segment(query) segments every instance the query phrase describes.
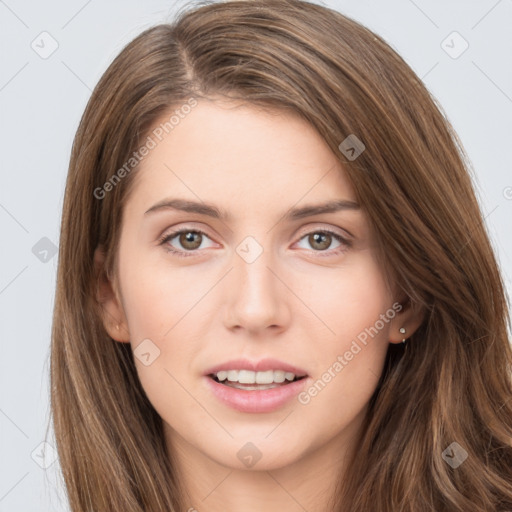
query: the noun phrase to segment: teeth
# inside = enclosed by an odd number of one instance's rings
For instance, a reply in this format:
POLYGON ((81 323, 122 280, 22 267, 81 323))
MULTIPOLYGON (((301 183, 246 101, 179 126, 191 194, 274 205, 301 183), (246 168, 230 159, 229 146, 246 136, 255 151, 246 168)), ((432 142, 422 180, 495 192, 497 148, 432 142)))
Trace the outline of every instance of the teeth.
POLYGON ((221 371, 216 374, 219 381, 223 381, 227 379, 228 377, 228 372, 226 371, 221 371))
POLYGON ((220 382, 227 380, 230 382, 237 382, 243 384, 261 384, 282 383, 286 380, 289 381, 293 381, 296 377, 294 373, 289 372, 285 372, 281 370, 272 370, 255 372, 248 370, 230 370, 226 371, 220 371, 215 374, 217 378, 220 382))
POLYGON ((273 376, 274 382, 279 383, 280 383, 284 382, 285 378, 285 372, 280 370, 278 370, 273 372, 274 375, 273 376))
POLYGON ((271 369, 267 371, 261 372, 250 372, 255 374, 255 380, 257 384, 269 384, 273 382, 274 382, 274 373, 271 369))
POLYGON ((236 370, 231 370, 227 372, 227 379, 230 381, 235 382, 238 380, 238 376, 239 372, 236 370))

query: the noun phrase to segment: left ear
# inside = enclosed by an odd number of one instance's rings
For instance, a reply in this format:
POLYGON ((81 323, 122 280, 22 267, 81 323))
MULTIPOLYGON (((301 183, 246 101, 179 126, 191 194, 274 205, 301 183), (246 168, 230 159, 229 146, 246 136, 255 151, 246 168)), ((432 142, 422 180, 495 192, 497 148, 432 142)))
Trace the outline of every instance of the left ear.
POLYGON ((396 344, 408 339, 420 326, 424 319, 424 310, 416 304, 413 304, 408 298, 399 302, 401 308, 390 322, 390 337, 389 342, 396 344))

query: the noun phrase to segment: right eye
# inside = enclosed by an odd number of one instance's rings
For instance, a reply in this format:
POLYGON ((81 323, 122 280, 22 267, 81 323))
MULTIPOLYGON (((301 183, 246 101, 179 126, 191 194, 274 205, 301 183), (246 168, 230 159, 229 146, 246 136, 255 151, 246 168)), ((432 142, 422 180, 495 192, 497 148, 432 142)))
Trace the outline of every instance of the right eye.
POLYGON ((169 252, 176 254, 177 256, 184 257, 193 256, 196 251, 201 247, 204 237, 209 237, 203 231, 196 229, 181 229, 163 235, 160 239, 160 244, 165 246, 164 248, 169 252), (171 243, 171 241, 176 238, 182 249, 174 247, 171 243))

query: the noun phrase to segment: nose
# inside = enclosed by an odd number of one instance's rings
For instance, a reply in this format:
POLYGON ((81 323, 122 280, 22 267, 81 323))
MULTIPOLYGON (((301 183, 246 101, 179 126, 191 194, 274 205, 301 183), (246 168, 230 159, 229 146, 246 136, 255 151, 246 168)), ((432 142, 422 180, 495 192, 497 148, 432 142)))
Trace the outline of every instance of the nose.
POLYGON ((253 261, 244 259, 236 252, 233 257, 233 269, 230 273, 230 277, 226 285, 226 298, 225 323, 227 328, 247 331, 253 335, 264 334, 268 335, 270 330, 274 334, 285 330, 290 320, 289 302, 291 293, 283 282, 285 277, 279 275, 279 268, 270 251, 265 250, 253 261))

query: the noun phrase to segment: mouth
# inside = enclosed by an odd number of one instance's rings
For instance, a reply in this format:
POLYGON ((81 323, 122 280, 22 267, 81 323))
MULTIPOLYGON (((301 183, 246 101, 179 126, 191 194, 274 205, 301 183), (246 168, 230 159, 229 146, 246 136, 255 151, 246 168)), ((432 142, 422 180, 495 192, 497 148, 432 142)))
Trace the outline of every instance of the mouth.
POLYGON ((249 391, 266 390, 280 387, 284 387, 307 377, 307 375, 298 375, 291 372, 286 372, 282 370, 253 371, 247 370, 224 370, 207 375, 209 378, 218 383, 231 388, 249 391))
POLYGON ((311 379, 304 369, 293 365, 285 361, 274 358, 266 358, 255 361, 244 358, 239 358, 221 363, 206 370, 203 374, 207 388, 214 399, 235 410, 245 413, 269 413, 291 404, 293 400, 307 385, 311 379))

